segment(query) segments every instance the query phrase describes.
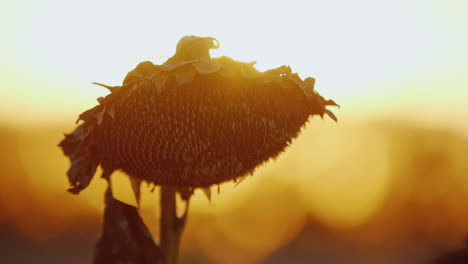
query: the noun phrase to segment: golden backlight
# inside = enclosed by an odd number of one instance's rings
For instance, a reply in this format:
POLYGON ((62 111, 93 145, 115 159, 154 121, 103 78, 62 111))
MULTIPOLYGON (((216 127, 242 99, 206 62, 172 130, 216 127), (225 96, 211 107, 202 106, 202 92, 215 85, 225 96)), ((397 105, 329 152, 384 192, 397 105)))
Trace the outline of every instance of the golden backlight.
POLYGON ((376 2, 372 1, 317 1, 281 3, 257 1, 213 3, 206 1, 187 2, 181 3, 146 1, 133 4, 117 1, 82 1, 72 4, 59 1, 42 0, 33 2, 21 1, 7 1, 2 9, 2 59, 0 63, 2 98, 7 98, 1 107, 1 117, 15 123, 54 121, 72 116, 94 103, 94 98, 105 95, 105 91, 91 85, 93 81, 118 85, 128 71, 141 61, 150 59, 162 61, 173 53, 173 46, 181 36, 189 34, 215 36, 222 44, 222 48, 214 52, 214 56, 227 55, 243 61, 257 61, 260 69, 272 68, 287 63, 303 76, 317 77, 317 88, 324 94, 337 100, 349 111, 368 109, 395 111, 421 108, 430 112, 433 104, 442 109, 461 109, 468 95, 466 90, 468 61, 468 37, 465 29, 467 4, 461 1, 444 3, 409 1, 376 2))
MULTIPOLYGON (((311 76, 317 78, 316 89, 325 97, 333 99, 343 107, 336 112, 340 123, 312 119, 298 138, 278 160, 268 163, 238 185, 229 183, 214 188, 211 203, 199 191, 192 202, 191 213, 183 244, 184 253, 201 252, 215 263, 259 263, 273 252, 291 242, 312 219, 335 231, 337 235, 361 245, 384 238, 390 241, 403 241, 414 230, 434 235, 430 239, 453 244, 468 231, 468 212, 459 208, 468 203, 467 163, 468 103, 468 1, 418 1, 414 0, 378 1, 138 1, 8 1, 0 3, 0 99, 0 186, 11 186, 0 192, 0 223, 10 223, 33 240, 46 240, 80 228, 98 225, 103 206, 104 181, 96 177, 88 189, 78 196, 65 193, 68 184, 65 173, 69 163, 56 146, 64 132, 70 132, 79 113, 95 105, 95 99, 109 92, 90 82, 120 85, 125 75, 141 61, 150 60, 160 64, 174 53, 174 45, 184 35, 215 36, 222 45, 211 53, 215 57, 225 55, 241 61, 257 61, 257 67, 262 70, 288 64, 303 77, 311 76)), ((157 233, 157 194, 144 188, 141 211, 153 233, 157 233)), ((113 176, 118 199, 135 205, 125 174, 113 176)))

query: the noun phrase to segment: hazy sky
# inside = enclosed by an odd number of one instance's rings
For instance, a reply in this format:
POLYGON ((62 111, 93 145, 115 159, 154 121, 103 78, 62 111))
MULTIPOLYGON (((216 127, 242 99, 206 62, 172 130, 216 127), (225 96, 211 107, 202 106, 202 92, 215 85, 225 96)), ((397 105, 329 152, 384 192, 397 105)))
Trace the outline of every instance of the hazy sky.
POLYGON ((63 1, 43 0, 29 1, 7 0, 0 3, 1 58, 0 63, 0 120, 6 119, 11 122, 52 121, 61 122, 96 104, 95 98, 107 94, 104 89, 91 85, 93 81, 114 85, 120 84, 126 73, 142 60, 151 60, 160 63, 173 54, 176 43, 180 37, 189 34, 217 37, 222 47, 213 52, 214 56, 226 55, 239 60, 257 62, 260 70, 287 64, 304 77, 313 75, 317 80, 316 90, 326 96, 337 100, 348 113, 358 110, 369 113, 408 110, 415 115, 428 111, 439 112, 441 116, 464 117, 468 100, 468 1, 423 1, 411 0, 377 1, 364 0, 350 1, 123 1, 63 1))
MULTIPOLYGON (((141 61, 148 60, 161 63, 173 54, 178 40, 188 34, 217 37, 222 47, 212 52, 214 57, 225 55, 241 61, 257 61, 257 67, 262 70, 288 64, 303 77, 310 76, 317 78, 316 89, 327 98, 332 98, 342 106, 336 113, 340 120, 338 125, 329 121, 317 125, 324 130, 306 130, 278 162, 262 167, 260 173, 235 189, 223 186, 223 198, 216 202, 216 210, 233 211, 253 196, 248 194, 265 183, 262 174, 272 178, 285 179, 300 187, 298 196, 306 197, 308 210, 321 216, 328 222, 362 223, 380 207, 393 183, 393 166, 388 145, 393 139, 384 138, 377 132, 354 129, 351 123, 360 115, 423 118, 437 124, 452 120, 451 124, 468 129, 468 40, 468 0, 462 0, 403 0, 381 1, 362 0, 294 1, 204 1, 109 1, 1 0, 0 5, 0 126, 5 122, 24 125, 44 123, 69 124, 69 132, 78 114, 96 104, 95 98, 106 95, 108 91, 94 85, 90 82, 119 85, 127 73, 141 61), (337 170, 329 171, 336 164, 341 164, 337 170)), ((101 209, 105 181, 96 178, 89 190, 75 199, 64 192, 67 185, 65 174, 68 162, 55 147, 61 134, 57 130, 57 138, 40 137, 28 140, 18 140, 21 166, 27 176, 24 182, 49 194, 40 202, 54 197, 54 201, 81 203, 101 209), (51 179, 44 186, 44 179, 51 179)), ((17 212, 38 230, 42 230, 42 222, 29 217, 29 212, 14 203, 7 203, 13 213, 17 212)), ((230 222, 238 219, 226 214, 226 219, 216 224, 231 232, 226 236, 237 237, 238 223, 230 222)), ((271 244, 271 230, 278 232, 278 228, 262 224, 255 227, 259 239, 264 238, 271 244)), ((193 208, 199 212, 214 211, 203 196, 193 200, 193 208)), ((54 214, 74 216, 83 212, 77 210, 57 210, 56 205, 43 202, 54 214)), ((280 210, 266 210, 268 216, 278 214, 279 224, 286 216, 293 220, 291 205, 287 204, 288 216, 280 210)), ((416 145, 430 142, 444 146, 446 137, 434 142, 415 135, 416 145)), ((272 196, 282 197, 283 193, 270 193, 262 189, 266 201, 272 196)), ((245 228, 244 239, 251 241, 251 229, 245 228)), ((448 152, 463 161, 467 155, 448 152)), ((400 140, 396 146, 407 146, 406 141, 400 140)), ((11 194, 23 195, 12 188, 11 194)), ((434 154, 445 148, 434 148, 434 154)), ((286 186, 281 182, 276 186, 286 186)))

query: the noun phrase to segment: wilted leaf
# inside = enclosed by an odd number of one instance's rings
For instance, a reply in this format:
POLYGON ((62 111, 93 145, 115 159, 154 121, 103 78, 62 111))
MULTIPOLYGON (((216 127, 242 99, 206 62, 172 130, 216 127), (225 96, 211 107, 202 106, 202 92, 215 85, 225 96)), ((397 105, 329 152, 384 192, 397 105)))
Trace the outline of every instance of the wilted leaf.
POLYGON ((248 177, 248 175, 244 175, 238 178, 234 179, 235 184, 234 186, 236 187, 248 177))
POLYGON ((310 77, 306 77, 308 78, 305 78, 304 83, 307 85, 305 86, 311 90, 314 90, 315 82, 316 81, 315 78, 310 77))
POLYGON ((241 69, 241 73, 243 77, 249 79, 253 79, 259 77, 261 74, 258 70, 253 67, 254 66, 256 62, 252 62, 248 63, 243 63, 243 67, 241 69))
POLYGON ((290 67, 285 65, 282 65, 282 66, 272 69, 268 70, 264 72, 267 75, 278 75, 291 74, 292 71, 290 67))
POLYGON ((339 105, 335 102, 332 100, 327 100, 326 102, 325 100, 325 105, 330 106, 336 106, 340 108, 340 105, 339 105))
POLYGON ((265 83, 278 82, 282 80, 283 76, 291 73, 291 68, 288 66, 287 66, 284 65, 277 68, 269 70, 264 72, 264 79, 265 83))
POLYGON ((242 68, 244 64, 245 63, 239 63, 231 58, 225 56, 221 56, 223 57, 213 59, 213 61, 221 65, 220 69, 218 73, 222 76, 228 78, 242 74, 241 73, 242 68))
POLYGON ((307 88, 306 87, 305 83, 302 81, 297 73, 293 73, 293 74, 288 75, 287 80, 293 83, 299 87, 301 87, 303 89, 307 88))
POLYGON ((141 218, 136 208, 121 202, 113 198, 111 191, 108 189, 105 195, 105 206, 103 228, 101 236, 97 242, 94 260, 93 264, 149 264, 162 263, 161 251, 158 245, 155 244, 151 234, 141 218))
POLYGON ((113 104, 109 104, 109 106, 107 108, 107 114, 113 119, 114 119, 115 111, 115 105, 113 104))
POLYGON ((211 201, 211 196, 212 194, 211 187, 207 187, 205 188, 201 188, 201 189, 209 201, 211 201))
POLYGON ((283 80, 278 83, 282 88, 287 89, 291 89, 295 87, 297 85, 292 82, 285 80, 283 80))
POLYGON ((157 92, 160 93, 164 90, 165 90, 165 87, 167 79, 167 75, 159 75, 161 76, 156 76, 152 81, 156 87, 157 92))
POLYGON ((103 121, 105 113, 106 113, 106 106, 104 106, 104 108, 100 110, 100 111, 95 114, 95 117, 97 121, 98 125, 101 125, 103 121))
POLYGON ((468 263, 468 239, 466 242, 465 248, 455 251, 448 252, 440 256, 439 256, 429 263, 432 264, 464 264, 468 263))
POLYGON ((80 149, 85 138, 85 131, 83 125, 79 125, 73 132, 69 134, 65 134, 65 139, 60 142, 59 145, 62 149, 65 155, 71 157, 75 156, 79 153, 81 152, 80 149))
POLYGON ((222 66, 221 64, 213 62, 208 62, 204 61, 202 62, 194 63, 193 65, 197 70, 199 73, 206 74, 210 74, 219 71, 222 66))
POLYGON ((71 162, 72 163, 67 173, 71 186, 68 190, 70 193, 77 194, 88 186, 96 171, 98 164, 96 163, 86 155, 79 155, 73 158, 71 162))
POLYGON ((134 91, 139 88, 139 83, 134 83, 132 84, 124 85, 122 88, 120 93, 119 94, 122 101, 125 101, 132 93, 134 91))
POLYGON ((195 63, 199 61, 200 60, 196 59, 194 60, 190 60, 178 62, 170 64, 167 64, 160 66, 161 70, 166 71, 171 71, 178 68, 183 66, 186 65, 195 63))
POLYGON ((334 114, 334 113, 327 109, 325 109, 325 113, 336 122, 339 120, 337 118, 334 114))
POLYGON ((142 180, 134 177, 130 177, 131 186, 135 196, 136 201, 138 206, 140 206, 141 190, 141 186, 142 180))
POLYGON ((103 106, 102 105, 98 105, 80 114, 78 119, 76 121, 77 124, 80 120, 86 121, 85 122, 90 120, 93 119, 96 114, 97 113, 102 110, 103 106))
POLYGON ((113 92, 119 88, 121 87, 119 86, 110 86, 103 84, 95 82, 93 82, 91 83, 102 87, 103 87, 107 89, 111 92, 113 92))
POLYGON ((124 85, 132 82, 139 78, 140 78, 154 74, 156 74, 160 72, 160 68, 158 65, 154 65, 151 61, 145 61, 140 63, 136 66, 134 70, 130 71, 126 76, 123 82, 124 85))
POLYGON ((95 173, 99 163, 93 159, 86 141, 86 132, 82 124, 70 134, 65 136, 65 139, 60 142, 59 145, 63 150, 64 154, 70 158, 71 165, 67 173, 68 178, 71 186, 68 191, 77 195, 82 190, 88 186, 95 173))
POLYGON ((186 201, 188 202, 192 196, 194 192, 194 188, 187 187, 189 188, 178 188, 177 191, 179 194, 182 200, 186 201))
POLYGON ((177 84, 180 85, 187 84, 192 82, 197 73, 195 69, 192 68, 194 67, 187 67, 185 68, 177 71, 175 75, 177 84))

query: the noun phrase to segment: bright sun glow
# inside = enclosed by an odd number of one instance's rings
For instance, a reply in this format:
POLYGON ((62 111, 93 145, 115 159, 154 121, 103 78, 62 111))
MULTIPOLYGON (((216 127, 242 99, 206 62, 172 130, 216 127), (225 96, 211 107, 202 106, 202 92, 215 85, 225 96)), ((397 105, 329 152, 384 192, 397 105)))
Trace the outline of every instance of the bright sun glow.
POLYGON ((226 55, 242 61, 257 61, 260 70, 288 64, 303 77, 312 76, 317 79, 317 89, 325 96, 334 98, 349 111, 374 109, 376 111, 418 108, 431 109, 433 104, 440 108, 461 111, 468 93, 464 88, 468 83, 468 40, 465 27, 467 21, 462 10, 467 11, 467 4, 420 3, 416 1, 392 1, 383 3, 372 1, 318 1, 298 2, 246 1, 217 2, 205 1, 167 2, 147 1, 131 3, 124 1, 82 1, 74 3, 50 0, 32 1, 9 1, 2 3, 2 44, 0 68, 3 74, 0 80, 2 98, 6 98, 0 108, 0 117, 14 122, 57 121, 74 116, 80 111, 95 104, 94 98, 105 95, 107 91, 89 84, 94 81, 114 85, 120 84, 126 73, 142 60, 152 60, 160 63, 173 54, 175 45, 181 36, 189 34, 213 36, 219 39, 222 48, 213 52, 213 56, 226 55))

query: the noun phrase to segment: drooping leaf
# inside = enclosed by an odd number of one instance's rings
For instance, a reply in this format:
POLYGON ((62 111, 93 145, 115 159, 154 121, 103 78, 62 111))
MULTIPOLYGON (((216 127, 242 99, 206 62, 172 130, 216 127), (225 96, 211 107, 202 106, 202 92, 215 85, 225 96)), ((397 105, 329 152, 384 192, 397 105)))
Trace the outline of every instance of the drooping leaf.
POLYGON ((91 83, 102 87, 103 87, 107 89, 111 92, 113 92, 119 88, 121 87, 119 86, 110 86, 103 84, 95 82, 93 82, 91 83))
POLYGON ((160 94, 161 93, 165 90, 166 87, 165 87, 167 79, 167 75, 162 75, 154 77, 152 81, 154 84, 158 93, 160 94))
POLYGON ((85 139, 86 135, 83 125, 79 125, 73 132, 69 134, 65 134, 65 139, 60 142, 59 145, 62 149, 65 155, 70 157, 74 157, 75 156, 81 152, 82 143, 85 139))
POLYGON ((331 100, 326 100, 325 103, 325 105, 330 106, 335 106, 339 108, 340 108, 340 104, 339 106, 337 103, 330 99, 331 100))
POLYGON ((88 186, 96 171, 98 164, 85 155, 80 155, 72 159, 72 163, 67 173, 71 186, 68 190, 70 193, 77 194, 79 193, 88 186))
POLYGON ((132 84, 125 85, 121 88, 123 88, 120 94, 119 94, 122 101, 125 101, 137 88, 138 90, 139 84, 137 83, 130 83, 132 84))
POLYGON ((88 110, 87 110, 79 115, 79 117, 76 121, 77 124, 80 120, 86 121, 84 122, 89 121, 94 118, 95 114, 102 110, 103 106, 103 105, 100 104, 88 110))
POLYGON ((104 218, 101 236, 97 242, 95 251, 94 264, 147 264, 162 263, 162 256, 160 247, 155 243, 151 234, 141 218, 137 208, 121 202, 113 198, 112 193, 109 188, 105 195, 105 205, 104 218))
POLYGON ((248 63, 244 63, 242 68, 241 69, 241 73, 244 78, 249 79, 253 79, 257 78, 263 74, 258 71, 258 70, 254 68, 254 65, 257 63, 255 62, 252 62, 248 63))
POLYGON ((264 72, 264 79, 265 83, 280 82, 282 79, 284 75, 292 73, 291 72, 291 68, 288 66, 287 66, 284 65, 277 68, 269 70, 264 72))
POLYGON ((304 83, 305 83, 307 88, 311 90, 314 90, 315 84, 315 80, 316 82, 315 78, 309 77, 308 77, 304 79, 304 83))
POLYGON ((286 81, 287 80, 293 83, 299 87, 302 87, 300 88, 304 89, 306 88, 306 84, 301 79, 297 73, 295 73, 287 75, 286 81))
POLYGON ((141 186, 142 180, 134 177, 130 177, 131 186, 134 193, 135 198, 138 206, 140 206, 141 190, 141 186))
POLYGON ((202 62, 194 63, 193 65, 199 73, 204 74, 210 74, 219 71, 222 66, 221 64, 213 62, 208 62, 204 61, 202 62))
POLYGON ((325 109, 325 113, 336 122, 338 121, 337 117, 335 116, 333 112, 327 109, 325 109))
POLYGON ((188 202, 194 193, 194 188, 188 187, 186 188, 177 188, 177 192, 178 192, 182 200, 186 201, 188 202))
POLYGON ((107 110, 107 114, 113 119, 111 120, 114 120, 115 112, 115 105, 113 104, 109 104, 109 105, 106 110, 107 110))
POLYGON ((95 117, 97 121, 98 125, 101 125, 104 119, 105 114, 106 112, 106 108, 108 107, 104 106, 100 111, 95 114, 95 117))
POLYGON ((170 64, 166 64, 159 67, 164 71, 172 71, 178 68, 186 65, 195 63, 199 61, 198 59, 194 59, 196 60, 192 60, 182 61, 170 64))
POLYGON ((201 188, 201 189, 209 201, 211 201, 212 192, 211 187, 207 187, 205 188, 201 188))
POLYGON ((430 264, 464 264, 468 263, 468 239, 464 248, 458 250, 447 252, 442 255, 438 256, 431 261, 430 264))
POLYGON ((221 65, 220 70, 217 72, 222 76, 227 78, 231 78, 231 77, 240 75, 245 63, 240 63, 236 61, 231 58, 224 56, 223 56, 219 58, 214 58, 213 61, 221 65))
POLYGON ((244 175, 238 178, 234 179, 235 185, 234 183, 234 187, 236 187, 248 177, 248 175, 244 175))
POLYGON ((99 163, 93 159, 87 142, 86 129, 85 131, 84 125, 79 125, 72 133, 65 136, 65 139, 60 142, 59 145, 62 149, 65 155, 70 159, 71 165, 67 173, 68 178, 71 186, 68 191, 74 194, 77 194, 88 186, 95 173, 99 163))
POLYGON ((187 84, 192 82, 197 73, 195 69, 192 67, 185 67, 185 68, 180 70, 175 73, 176 79, 177 84, 180 85, 187 84))
POLYGON ((144 77, 153 75, 154 74, 158 74, 160 71, 160 66, 156 65, 149 61, 145 61, 140 63, 136 66, 134 70, 130 71, 126 76, 123 82, 124 85, 131 83, 140 78, 144 78, 144 77))

